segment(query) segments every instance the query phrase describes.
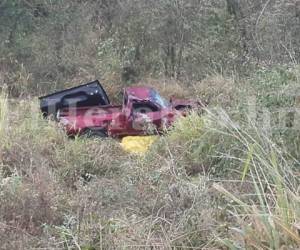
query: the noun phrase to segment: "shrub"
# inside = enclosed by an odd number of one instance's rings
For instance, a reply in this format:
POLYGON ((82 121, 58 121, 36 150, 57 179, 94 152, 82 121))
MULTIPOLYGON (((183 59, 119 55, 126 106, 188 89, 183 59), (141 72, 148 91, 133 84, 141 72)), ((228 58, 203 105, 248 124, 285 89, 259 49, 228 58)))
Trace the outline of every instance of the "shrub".
MULTIPOLYGON (((238 228, 232 228, 232 232, 229 236, 230 240, 221 240, 221 242, 231 248, 259 247, 277 249, 284 247, 293 248, 297 247, 300 242, 300 239, 297 225, 300 217, 298 187, 299 189, 299 179, 294 175, 298 173, 293 169, 293 165, 298 164, 295 159, 286 159, 281 149, 276 146, 262 131, 256 129, 256 138, 244 131, 236 135, 235 127, 232 123, 232 134, 238 137, 242 135, 244 139, 242 143, 247 150, 247 154, 243 157, 239 159, 243 167, 241 178, 243 184, 248 181, 252 191, 249 197, 247 194, 237 195, 228 190, 221 184, 214 184, 214 187, 223 194, 230 203, 228 210, 234 221, 239 225, 238 228)), ((229 155, 228 160, 236 155, 229 155)))
POLYGON ((8 105, 7 94, 6 96, 5 92, 1 92, 0 97, 0 138, 4 136, 3 135, 5 132, 6 127, 7 123, 8 113, 8 105))
MULTIPOLYGON (((212 210, 206 209, 202 201, 201 208, 208 212, 212 219, 218 217, 219 228, 214 224, 211 230, 218 231, 219 235, 214 243, 233 248, 242 248, 260 246, 277 249, 283 246, 296 247, 299 242, 298 228, 299 214, 298 188, 299 184, 296 167, 298 164, 296 160, 290 157, 270 139, 263 130, 248 123, 236 123, 224 112, 208 112, 206 116, 200 117, 193 114, 176 122, 173 129, 155 145, 145 159, 151 170, 157 174, 156 184, 162 185, 161 181, 169 176, 171 182, 173 177, 177 181, 171 185, 173 196, 184 197, 179 182, 189 178, 189 183, 194 180, 199 173, 208 177, 207 185, 212 184, 215 190, 223 194, 223 198, 211 194, 206 197, 212 210), (203 167, 193 168, 193 164, 208 164, 208 168, 203 167), (185 176, 184 169, 191 177, 185 176)), ((199 208, 193 207, 193 209, 185 210, 188 219, 184 224, 185 229, 191 232, 189 219, 193 217, 201 218, 199 208)), ((190 234, 183 242, 190 246, 200 246, 204 236, 190 234)), ((199 229, 199 224, 195 222, 192 227, 199 229)), ((194 197, 194 205, 199 201, 195 196, 187 196, 194 197)), ((180 207, 180 203, 176 203, 175 207, 180 207)), ((182 214, 181 219, 186 218, 182 214)))
POLYGON ((211 75, 213 76, 208 76, 201 81, 193 83, 191 86, 191 92, 197 95, 202 101, 206 102, 212 107, 218 106, 224 109, 234 108, 234 105, 238 102, 238 98, 241 90, 239 88, 240 84, 236 79, 220 75, 211 75))
POLYGON ((1 138, 0 151, 0 163, 1 173, 0 198, 4 201, 0 206, 0 233, 1 241, 6 248, 22 248, 42 247, 49 248, 114 249, 146 246, 160 248, 219 248, 224 246, 241 248, 254 247, 278 248, 286 246, 294 249, 298 242, 299 200, 298 162, 288 154, 290 147, 282 142, 288 139, 287 135, 278 133, 276 142, 272 133, 268 133, 256 124, 240 118, 246 115, 234 116, 220 109, 208 110, 200 116, 195 112, 176 121, 174 125, 166 134, 158 139, 144 156, 129 155, 122 151, 118 141, 110 139, 102 140, 94 140, 82 138, 68 139, 62 130, 55 123, 42 118, 35 102, 26 100, 18 104, 10 105, 10 113, 14 115, 6 119, 8 124, 1 138))
POLYGON ((209 112, 200 117, 197 113, 193 113, 187 117, 182 118, 175 122, 174 127, 160 143, 154 147, 154 151, 162 151, 165 157, 174 157, 174 161, 178 168, 185 168, 189 175, 201 174, 211 174, 215 176, 224 176, 233 172, 237 171, 237 162, 233 159, 230 161, 225 161, 223 156, 233 152, 237 155, 240 155, 244 153, 241 147, 240 141, 230 135, 227 130, 226 124, 219 123, 218 119, 223 115, 225 120, 230 118, 224 112, 218 113, 213 113, 207 110, 209 112))
POLYGON ((299 70, 296 68, 289 68, 281 66, 279 67, 275 67, 271 69, 266 69, 262 68, 257 71, 254 75, 250 82, 250 86, 255 90, 257 99, 257 103, 259 107, 268 108, 273 111, 275 109, 282 108, 293 107, 295 103, 295 95, 299 89, 297 86, 297 82, 299 77, 299 70))

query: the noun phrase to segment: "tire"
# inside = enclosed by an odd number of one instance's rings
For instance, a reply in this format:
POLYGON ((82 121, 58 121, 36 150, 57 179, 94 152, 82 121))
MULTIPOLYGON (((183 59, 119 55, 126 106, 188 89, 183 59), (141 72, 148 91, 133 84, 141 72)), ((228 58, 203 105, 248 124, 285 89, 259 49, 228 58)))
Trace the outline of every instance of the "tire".
POLYGON ((92 129, 88 129, 86 130, 82 133, 82 137, 83 136, 87 138, 95 139, 106 138, 108 137, 106 132, 103 130, 92 129))

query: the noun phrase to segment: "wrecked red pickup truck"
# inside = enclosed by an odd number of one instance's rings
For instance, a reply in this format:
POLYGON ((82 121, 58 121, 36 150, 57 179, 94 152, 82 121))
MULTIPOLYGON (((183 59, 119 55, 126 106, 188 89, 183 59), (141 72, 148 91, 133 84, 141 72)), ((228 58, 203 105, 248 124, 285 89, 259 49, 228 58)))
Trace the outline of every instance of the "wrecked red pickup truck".
POLYGON ((119 137, 131 135, 143 135, 151 133, 160 133, 166 128, 170 126, 178 116, 186 115, 186 109, 201 108, 201 103, 196 101, 188 100, 181 100, 173 98, 168 101, 163 98, 153 88, 137 86, 124 88, 122 105, 112 105, 104 89, 98 81, 94 81, 77 87, 65 90, 39 98, 41 110, 46 117, 52 115, 56 117, 58 121, 65 129, 68 135, 72 136, 77 135, 83 135, 103 137, 110 136, 115 137, 119 137))

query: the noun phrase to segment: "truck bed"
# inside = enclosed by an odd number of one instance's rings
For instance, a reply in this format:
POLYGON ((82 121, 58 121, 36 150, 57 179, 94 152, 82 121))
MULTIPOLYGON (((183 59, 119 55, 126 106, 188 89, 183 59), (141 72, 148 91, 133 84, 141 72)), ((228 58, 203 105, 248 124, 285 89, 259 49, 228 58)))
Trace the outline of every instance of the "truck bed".
POLYGON ((122 109, 122 105, 104 105, 102 106, 96 106, 84 107, 66 108, 61 110, 59 115, 60 117, 71 116, 87 116, 85 117, 91 116, 106 115, 120 113, 122 109))

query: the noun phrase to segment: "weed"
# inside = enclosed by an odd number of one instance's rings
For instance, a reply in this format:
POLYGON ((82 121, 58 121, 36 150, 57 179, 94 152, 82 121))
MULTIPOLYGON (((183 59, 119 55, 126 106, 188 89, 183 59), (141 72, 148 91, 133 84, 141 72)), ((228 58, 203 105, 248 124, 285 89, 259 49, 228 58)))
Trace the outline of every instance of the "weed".
POLYGON ((0 138, 3 138, 4 133, 5 135, 5 130, 7 125, 8 113, 8 98, 7 94, 3 91, 0 96, 0 138))

